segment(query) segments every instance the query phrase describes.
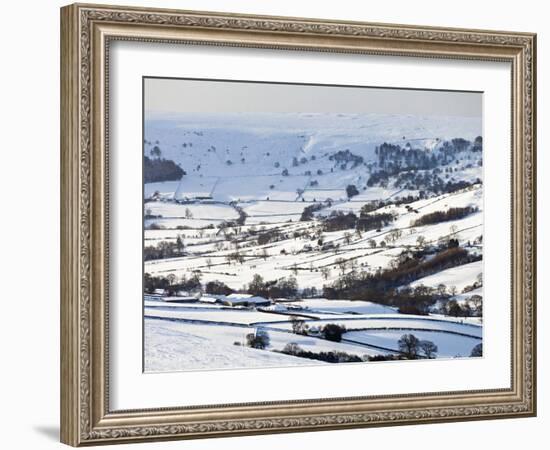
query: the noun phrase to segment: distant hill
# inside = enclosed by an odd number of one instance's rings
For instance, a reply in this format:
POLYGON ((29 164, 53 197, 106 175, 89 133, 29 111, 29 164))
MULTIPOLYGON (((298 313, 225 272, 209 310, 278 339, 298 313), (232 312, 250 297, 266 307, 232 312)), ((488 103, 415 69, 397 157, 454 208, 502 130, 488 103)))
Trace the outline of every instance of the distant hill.
POLYGON ((191 198, 208 195, 216 201, 263 200, 317 201, 347 199, 347 186, 353 186, 361 195, 353 200, 376 199, 378 189, 389 189, 380 200, 399 190, 405 190, 398 195, 451 192, 464 184, 475 183, 482 179, 481 119, 469 117, 430 117, 403 115, 355 114, 236 113, 232 114, 181 114, 173 117, 149 118, 145 121, 144 151, 159 168, 144 182, 180 180, 181 173, 171 161, 185 168, 186 175, 178 186, 154 186, 152 191, 170 192, 174 198, 191 198), (163 164, 161 157, 170 161, 163 164))

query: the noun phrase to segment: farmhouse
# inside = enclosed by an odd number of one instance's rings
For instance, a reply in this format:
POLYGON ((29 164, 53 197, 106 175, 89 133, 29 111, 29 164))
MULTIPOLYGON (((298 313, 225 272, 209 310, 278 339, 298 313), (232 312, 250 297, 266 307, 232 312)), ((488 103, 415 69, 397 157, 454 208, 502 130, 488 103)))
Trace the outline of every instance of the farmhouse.
POLYGON ((267 306, 271 304, 270 300, 264 298, 259 296, 253 296, 250 294, 232 294, 228 295, 216 294, 208 294, 200 297, 200 302, 205 303, 215 303, 233 307, 236 306, 267 306))
POLYGON ((217 303, 221 304, 225 302, 226 297, 227 296, 223 295, 207 294, 209 295, 204 295, 200 297, 200 302, 203 303, 217 303))

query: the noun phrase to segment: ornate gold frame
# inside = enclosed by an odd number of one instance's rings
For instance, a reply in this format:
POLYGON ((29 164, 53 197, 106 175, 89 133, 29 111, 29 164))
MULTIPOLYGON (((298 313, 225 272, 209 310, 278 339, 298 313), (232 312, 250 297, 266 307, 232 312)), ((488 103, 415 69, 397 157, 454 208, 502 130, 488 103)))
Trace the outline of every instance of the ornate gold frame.
POLYGON ((154 440, 322 430, 328 429, 528 416, 536 414, 535 263, 536 259, 535 132, 536 38, 535 34, 319 20, 76 4, 61 9, 61 303, 61 441, 72 446, 154 440), (109 44, 113 40, 128 40, 208 44, 213 45, 444 58, 508 61, 512 67, 512 260, 512 385, 509 389, 363 398, 333 399, 133 411, 110 411, 108 399, 107 205, 108 113, 106 109, 109 44))

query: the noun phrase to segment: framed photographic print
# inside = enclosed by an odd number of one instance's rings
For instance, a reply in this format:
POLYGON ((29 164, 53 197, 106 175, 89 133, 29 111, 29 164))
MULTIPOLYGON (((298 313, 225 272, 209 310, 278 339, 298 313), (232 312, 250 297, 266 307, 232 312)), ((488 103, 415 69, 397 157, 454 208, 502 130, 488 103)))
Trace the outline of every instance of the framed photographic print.
POLYGON ((437 28, 78 4, 61 8, 62 60, 62 331, 62 441, 71 445, 99 444, 528 416, 536 414, 535 345, 535 34, 437 28))

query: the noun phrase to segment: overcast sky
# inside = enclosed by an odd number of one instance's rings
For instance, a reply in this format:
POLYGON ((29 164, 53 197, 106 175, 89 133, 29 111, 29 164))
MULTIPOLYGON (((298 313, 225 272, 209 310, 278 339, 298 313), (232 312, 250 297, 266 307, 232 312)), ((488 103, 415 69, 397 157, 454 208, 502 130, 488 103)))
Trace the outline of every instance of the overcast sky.
POLYGON ((416 90, 409 89, 354 87, 225 81, 155 78, 144 78, 144 106, 146 115, 182 113, 269 112, 364 113, 437 115, 479 117, 482 115, 482 93, 476 92, 416 90))

